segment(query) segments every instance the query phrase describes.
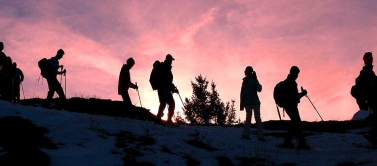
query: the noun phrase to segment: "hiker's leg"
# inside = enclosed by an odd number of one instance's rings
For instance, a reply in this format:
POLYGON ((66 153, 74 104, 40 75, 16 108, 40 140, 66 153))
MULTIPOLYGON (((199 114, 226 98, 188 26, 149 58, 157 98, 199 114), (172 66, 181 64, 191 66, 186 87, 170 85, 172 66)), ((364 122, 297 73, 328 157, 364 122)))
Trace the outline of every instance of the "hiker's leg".
POLYGON ((168 103, 169 101, 168 114, 168 122, 171 123, 172 123, 172 118, 174 114, 175 106, 175 102, 173 97, 171 93, 168 93, 168 101, 169 99, 168 103))
POLYGON ((122 100, 123 98, 124 111, 124 115, 121 116, 127 116, 127 111, 129 111, 132 107, 132 105, 131 100, 129 96, 128 91, 124 92, 124 94, 121 94, 122 100))
POLYGON ((46 78, 48 86, 49 91, 48 92, 46 100, 48 101, 46 101, 47 103, 45 104, 49 104, 49 103, 52 99, 55 91, 52 79, 51 80, 51 76, 50 78, 46 78))
POLYGON ((258 138, 262 138, 264 137, 262 123, 260 113, 260 105, 253 105, 253 107, 255 118, 257 129, 258 138))
POLYGON ((57 79, 56 77, 54 78, 53 79, 54 88, 58 95, 61 101, 63 101, 67 98, 66 97, 64 93, 63 89, 61 85, 57 79))
POLYGON ((158 91, 158 95, 160 104, 159 107, 157 115, 157 119, 155 120, 160 121, 164 110, 166 106, 166 100, 164 91, 161 89, 156 90, 158 91))
POLYGON ((20 84, 16 83, 14 85, 14 102, 19 102, 20 100, 20 84))
POLYGON ((242 135, 246 137, 249 137, 249 131, 250 133, 249 129, 250 130, 252 115, 252 107, 251 105, 247 105, 245 106, 246 116, 245 123, 243 133, 242 135))

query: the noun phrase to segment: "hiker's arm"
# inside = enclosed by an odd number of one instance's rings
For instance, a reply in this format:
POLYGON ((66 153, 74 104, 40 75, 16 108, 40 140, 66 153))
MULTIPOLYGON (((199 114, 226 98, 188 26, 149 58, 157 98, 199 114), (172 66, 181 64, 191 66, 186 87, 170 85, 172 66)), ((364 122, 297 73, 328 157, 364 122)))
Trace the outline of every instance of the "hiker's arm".
POLYGON ((60 71, 57 72, 58 75, 60 75, 64 74, 65 76, 66 70, 65 68, 64 70, 60 71))
POLYGON ((240 95, 240 111, 244 110, 245 105, 244 104, 244 81, 242 84, 240 95))
POLYGON ((129 82, 129 87, 133 88, 134 89, 138 89, 138 86, 137 85, 132 83, 133 82, 129 82))
POLYGON ((24 80, 24 76, 23 72, 19 69, 20 77, 20 81, 22 82, 24 80))

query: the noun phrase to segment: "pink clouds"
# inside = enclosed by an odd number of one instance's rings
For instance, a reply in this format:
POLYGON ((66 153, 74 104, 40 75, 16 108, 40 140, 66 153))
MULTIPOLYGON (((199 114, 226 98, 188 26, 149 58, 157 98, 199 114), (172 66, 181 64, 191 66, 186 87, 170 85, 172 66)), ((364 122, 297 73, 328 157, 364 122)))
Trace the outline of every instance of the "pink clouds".
MULTIPOLYGON (((143 106, 154 111, 158 108, 157 94, 151 90, 148 80, 154 60, 163 60, 168 52, 177 59, 173 63, 174 82, 180 90, 182 97, 190 97, 192 92, 190 81, 200 74, 215 82, 223 101, 236 100, 236 106, 238 110, 239 94, 244 68, 250 64, 257 71, 258 77, 263 86, 263 90, 260 94, 262 104, 261 109, 263 120, 278 119, 272 96, 272 91, 275 84, 286 77, 291 66, 296 65, 302 69, 297 83, 307 88, 310 97, 325 120, 349 119, 358 109, 354 99, 350 96, 349 91, 362 66, 361 57, 365 51, 374 51, 377 38, 366 37, 376 35, 377 16, 373 8, 375 2, 335 1, 178 1, 166 1, 162 2, 148 1, 88 1, 46 1, 36 4, 29 2, 16 2, 10 1, 0 7, 1 21, 0 29, 3 33, 0 38, 5 44, 5 53, 14 59, 27 77, 23 84, 27 97, 45 97, 47 86, 36 83, 39 73, 36 63, 40 58, 53 56, 60 47, 67 51, 61 62, 67 69, 67 97, 82 96, 95 96, 117 100, 121 100, 116 91, 119 70, 128 57, 133 57, 137 63, 131 71, 131 79, 139 85, 143 106)), ((303 120, 320 120, 308 101, 304 97, 299 107, 303 120)), ((139 103, 136 92, 130 90, 132 103, 139 103)), ((176 98, 177 110, 180 110, 180 99, 176 98)), ((242 112, 237 115, 244 117, 242 112)))

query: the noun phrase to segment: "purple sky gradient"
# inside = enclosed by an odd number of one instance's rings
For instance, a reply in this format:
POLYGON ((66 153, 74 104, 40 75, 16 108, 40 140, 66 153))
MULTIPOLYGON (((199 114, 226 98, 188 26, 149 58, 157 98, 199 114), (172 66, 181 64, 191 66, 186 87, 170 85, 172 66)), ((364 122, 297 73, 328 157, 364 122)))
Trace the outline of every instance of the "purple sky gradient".
MULTIPOLYGON (((155 113, 158 107, 157 93, 152 90, 148 81, 153 62, 157 60, 164 60, 166 54, 170 53, 176 59, 173 63, 174 82, 179 88, 182 98, 191 97, 192 91, 190 81, 200 74, 215 82, 221 99, 225 102, 234 99, 239 111, 239 95, 245 66, 253 66, 264 89, 259 95, 262 103, 261 112, 263 120, 278 119, 272 93, 275 84, 286 78, 291 66, 297 65, 301 70, 297 83, 308 90, 308 95, 325 120, 348 120, 358 109, 357 104, 350 94, 350 89, 363 65, 362 57, 365 52, 376 50, 377 37, 377 13, 375 9, 376 1, 315 1, 287 0, 275 1, 271 0, 255 1, 195 1, 191 0, 183 1, 78 1, 74 0, 54 1, 22 1, 0 0, 0 39, 5 45, 4 52, 13 59, 24 72, 26 77, 23 84, 26 98, 38 97, 45 98, 47 94, 47 85, 37 81, 39 74, 37 63, 40 58, 54 56, 57 50, 62 48, 66 53, 61 62, 67 70, 67 97, 96 97, 115 100, 122 100, 117 94, 117 83, 121 66, 131 56, 137 61, 131 72, 131 80, 138 83, 143 106, 155 113)), ((315 121, 321 120, 308 100, 303 98, 299 107, 302 120, 315 121)), ((130 89, 131 101, 140 106, 136 91, 130 89)), ((181 103, 179 97, 175 95, 177 106, 176 111, 180 111, 181 103)), ((237 111, 237 115, 244 119, 245 112, 237 111)))

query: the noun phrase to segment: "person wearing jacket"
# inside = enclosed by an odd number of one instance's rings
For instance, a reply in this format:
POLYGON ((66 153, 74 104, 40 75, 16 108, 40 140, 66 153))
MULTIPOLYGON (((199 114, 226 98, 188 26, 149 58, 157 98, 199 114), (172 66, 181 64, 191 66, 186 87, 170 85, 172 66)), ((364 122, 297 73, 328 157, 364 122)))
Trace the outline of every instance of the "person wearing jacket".
POLYGON ((292 143, 292 139, 295 135, 298 139, 298 147, 296 148, 305 149, 310 148, 307 144, 303 134, 302 123, 299 113, 298 107, 298 103, 300 103, 300 99, 304 96, 307 95, 307 91, 302 88, 301 87, 302 92, 300 94, 298 91, 296 80, 297 79, 300 72, 299 68, 296 66, 292 66, 289 74, 284 82, 284 91, 285 95, 286 95, 284 108, 288 116, 290 117, 291 121, 291 126, 288 134, 285 138, 283 145, 285 147, 295 147, 292 143))
POLYGON ((19 102, 20 100, 20 85, 23 81, 24 79, 24 75, 22 71, 22 70, 17 67, 17 63, 15 62, 14 61, 12 68, 13 68, 12 75, 13 76, 12 80, 13 86, 12 85, 13 90, 13 94, 12 99, 13 102, 19 102))
POLYGON ((59 71, 59 68, 63 69, 63 65, 59 65, 59 61, 63 56, 65 54, 63 50, 61 49, 59 49, 54 57, 50 58, 49 62, 50 68, 51 69, 49 72, 47 77, 46 78, 48 85, 48 90, 49 88, 48 94, 46 100, 46 106, 49 107, 49 105, 52 99, 55 92, 56 91, 59 96, 60 101, 59 105, 62 106, 64 105, 66 98, 62 87, 57 78, 57 75, 61 75, 66 73, 66 72, 65 68, 63 71, 59 71))
POLYGON ((126 111, 132 108, 133 105, 132 104, 128 91, 129 88, 138 89, 138 86, 132 83, 131 80, 130 73, 130 69, 134 66, 135 62, 133 58, 129 58, 126 63, 126 64, 123 65, 120 72, 118 84, 118 94, 121 95, 125 106, 126 111))
POLYGON ((170 125, 174 125, 173 121, 172 123, 172 118, 174 114, 175 107, 175 103, 172 92, 173 93, 179 93, 177 89, 173 83, 173 75, 171 70, 172 68, 172 61, 175 60, 170 54, 167 54, 165 59, 163 63, 161 65, 161 69, 160 73, 159 84, 157 88, 159 100, 160 104, 158 109, 157 118, 155 122, 157 124, 163 124, 161 117, 163 116, 163 112, 166 107, 166 103, 167 104, 169 105, 168 110, 168 114, 167 123, 170 125))
POLYGON ((240 110, 242 111, 246 108, 246 119, 242 136, 242 139, 250 139, 249 135, 250 125, 251 127, 252 114, 254 110, 255 121, 257 126, 258 140, 261 141, 265 142, 264 136, 263 135, 263 131, 260 113, 260 107, 261 103, 258 96, 257 92, 261 92, 262 88, 258 80, 255 72, 251 66, 247 66, 244 72, 246 76, 243 79, 240 96, 240 110))
POLYGON ((358 106, 364 110, 368 110, 368 107, 372 110, 370 115, 368 119, 369 120, 371 125, 371 129, 367 135, 364 135, 365 138, 375 146, 377 145, 377 112, 376 114, 377 108, 377 77, 374 71, 373 70, 373 57, 371 52, 366 52, 363 57, 364 63, 365 64, 360 72, 360 74, 356 79, 356 86, 359 87, 360 91, 360 96, 356 99, 358 106))

